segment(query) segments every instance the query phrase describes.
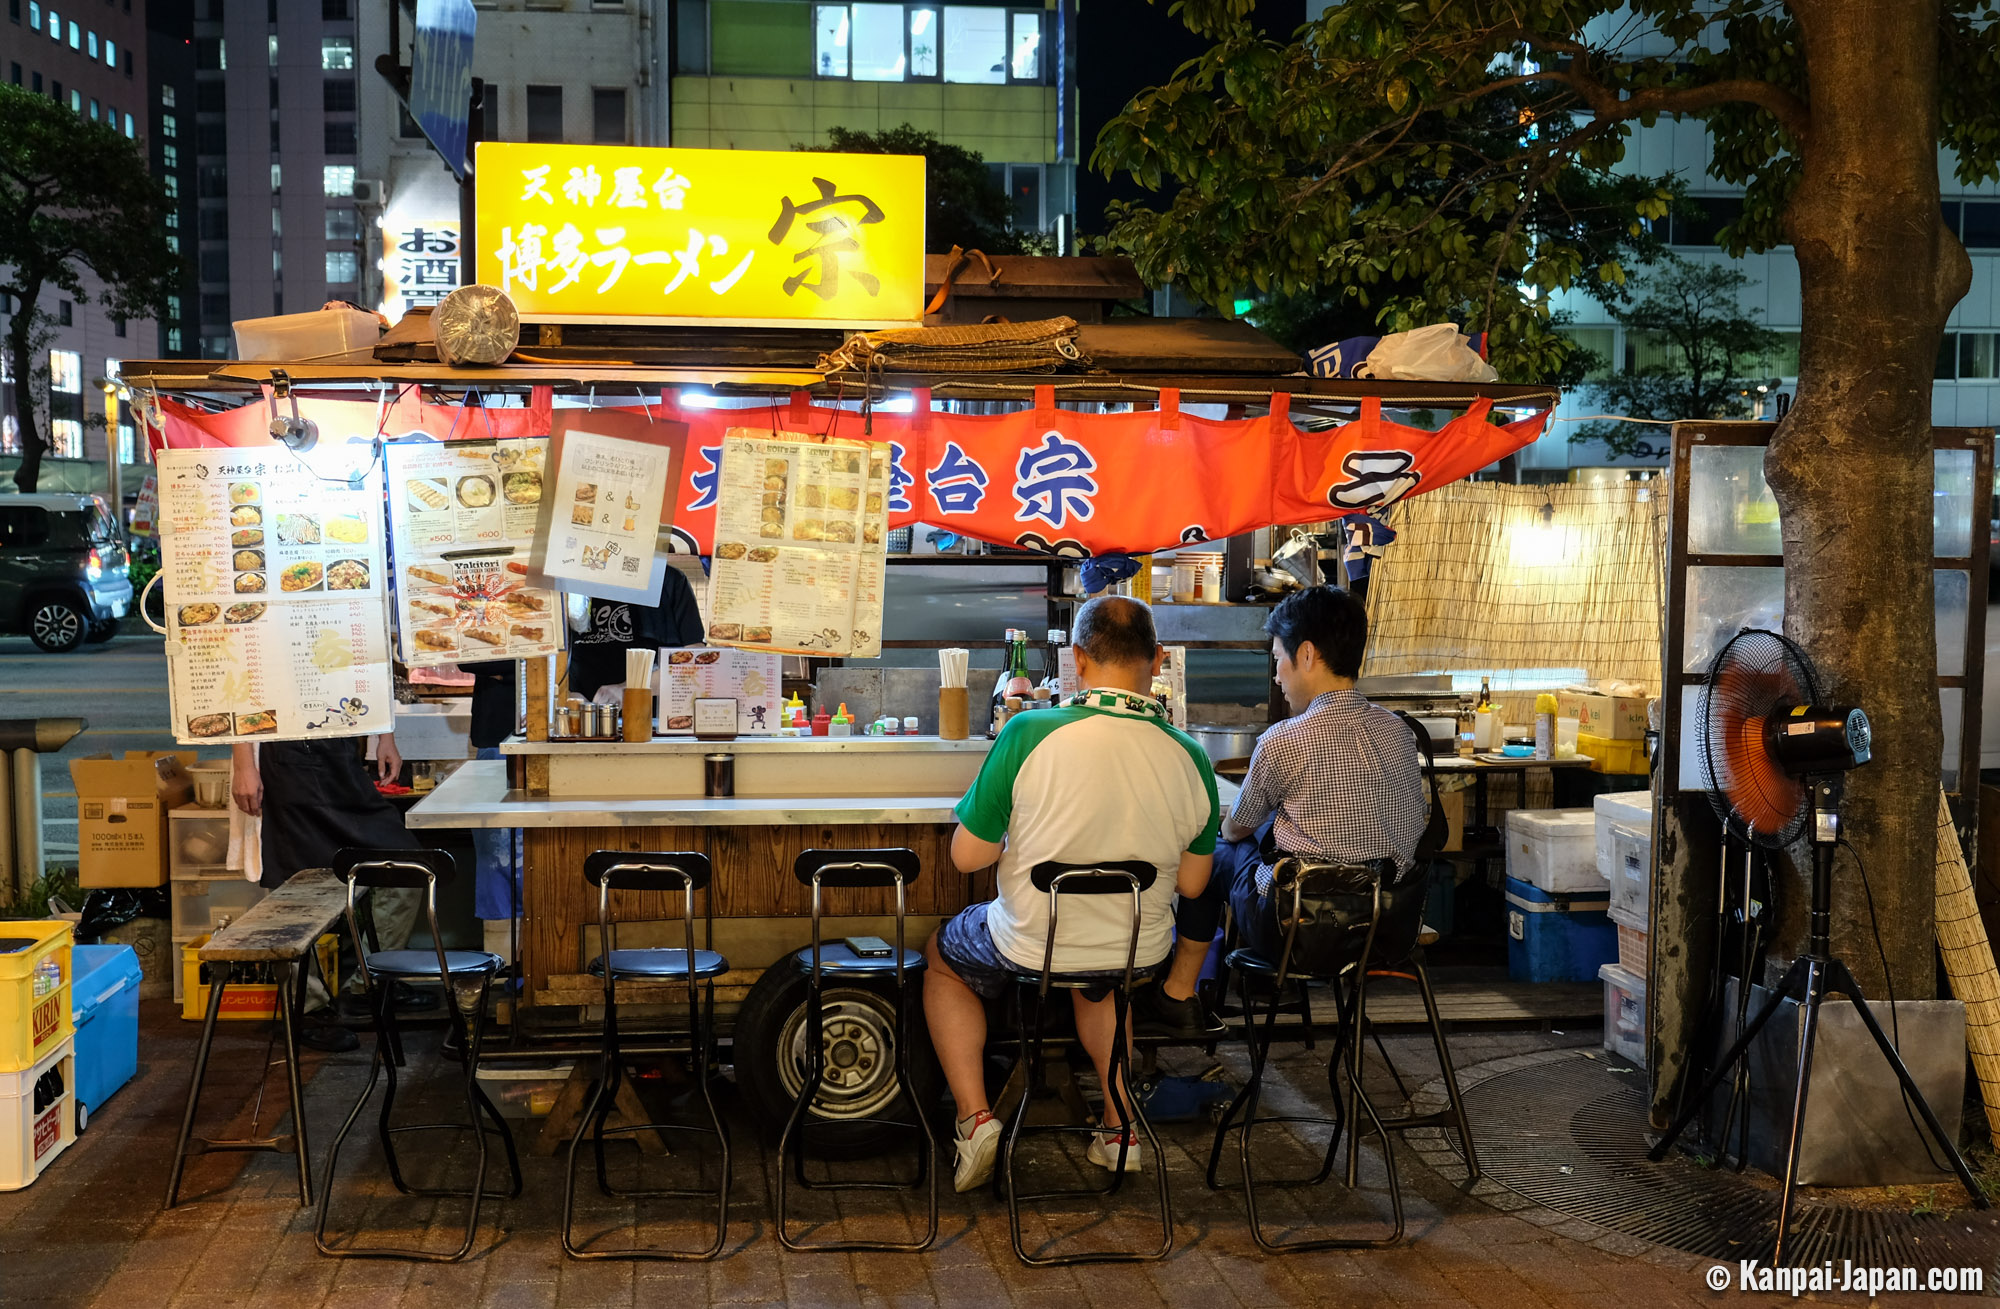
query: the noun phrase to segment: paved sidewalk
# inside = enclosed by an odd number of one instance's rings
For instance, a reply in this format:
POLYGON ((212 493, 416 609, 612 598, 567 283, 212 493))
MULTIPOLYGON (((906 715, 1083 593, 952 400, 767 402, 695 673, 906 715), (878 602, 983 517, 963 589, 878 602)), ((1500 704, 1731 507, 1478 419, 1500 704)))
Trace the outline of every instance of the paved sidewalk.
MULTIPOLYGON (((461 1265, 323 1259, 313 1250, 310 1214, 299 1209, 288 1156, 212 1155, 191 1163, 181 1207, 159 1209, 198 1028, 151 1001, 143 1007, 141 1075, 93 1117, 89 1132, 31 1189, 0 1196, 0 1305, 121 1308, 226 1306, 588 1307, 734 1303, 806 1306, 1049 1306, 1053 1309, 1307 1305, 1506 1309, 1630 1309, 1703 1303, 1790 1303, 1789 1297, 1710 1293, 1702 1283, 1709 1262, 1572 1222, 1555 1231, 1465 1195, 1408 1149, 1400 1152, 1410 1235, 1394 1250, 1265 1256, 1250 1241, 1239 1197, 1202 1185, 1211 1129, 1195 1123, 1161 1127, 1176 1215, 1176 1252, 1163 1264, 1040 1270, 1020 1265, 1010 1247, 1005 1209, 986 1192, 958 1197, 945 1185, 939 1244, 925 1255, 784 1253, 772 1235, 773 1155, 739 1111, 732 1111, 737 1159, 728 1252, 714 1264, 577 1263, 560 1251, 561 1158, 524 1157, 525 1197, 489 1203, 474 1254, 461 1265)), ((372 1111, 344 1153, 337 1223, 365 1222, 373 1233, 450 1248, 463 1221, 460 1203, 398 1197, 388 1186, 372 1141, 372 1111)), ((217 1135, 232 1105, 238 1128, 249 1127, 267 1035, 262 1025, 235 1024, 218 1039, 202 1129, 217 1135)), ((1144 1241, 1151 1174, 1134 1179, 1111 1204, 1061 1202, 1027 1224, 1031 1244, 1061 1228, 1088 1242, 1144 1241)), ((1361 1196, 1334 1185, 1273 1196, 1267 1217, 1280 1223, 1329 1219, 1359 1227, 1387 1207, 1373 1143, 1364 1148, 1361 1196)), ((321 1160, 368 1067, 362 1052, 310 1059, 309 1112, 316 1156, 321 1160)), ((918 1205, 880 1193, 807 1210, 856 1234, 896 1236, 918 1205)), ((1594 1033, 1563 1036, 1458 1036, 1453 1046, 1462 1066, 1565 1045, 1594 1044, 1594 1033)), ((1324 1097, 1323 1049, 1288 1051, 1276 1064, 1272 1093, 1280 1105, 1324 1097)), ((430 1034, 412 1039, 406 1094, 437 1107, 454 1084, 430 1034)), ((622 1242, 632 1211, 599 1198, 585 1181, 582 1226, 622 1242)), ((1432 1075, 1426 1041, 1398 1038, 1388 1044, 1413 1086, 1432 1075)), ((700 1241, 698 1223, 649 1221, 637 1239, 700 1241)), ((1274 1138, 1269 1164, 1296 1166, 1307 1157, 1295 1138, 1274 1138)), ((274 1076, 262 1095, 263 1124, 283 1109, 283 1080, 274 1076)), ((412 1161, 435 1160, 445 1142, 406 1138, 412 1161)), ((1206 1061, 1193 1051, 1172 1061, 1181 1071, 1199 1071, 1206 1061)), ((1222 1063, 1239 1074, 1242 1061, 1225 1046, 1222 1063)), ((421 1183, 430 1170, 413 1161, 412 1180, 421 1183)), ((687 1167, 682 1157, 653 1167, 687 1167)))

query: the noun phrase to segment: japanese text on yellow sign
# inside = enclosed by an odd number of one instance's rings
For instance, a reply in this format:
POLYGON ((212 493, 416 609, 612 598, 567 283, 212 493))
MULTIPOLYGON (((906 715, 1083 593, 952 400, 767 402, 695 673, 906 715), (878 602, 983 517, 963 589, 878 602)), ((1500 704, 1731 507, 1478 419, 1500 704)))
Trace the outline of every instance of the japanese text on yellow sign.
POLYGON ((721 320, 743 323, 808 321, 833 326, 869 327, 922 321, 925 177, 922 157, 483 142, 476 147, 477 278, 505 290, 525 317, 546 321, 721 320))

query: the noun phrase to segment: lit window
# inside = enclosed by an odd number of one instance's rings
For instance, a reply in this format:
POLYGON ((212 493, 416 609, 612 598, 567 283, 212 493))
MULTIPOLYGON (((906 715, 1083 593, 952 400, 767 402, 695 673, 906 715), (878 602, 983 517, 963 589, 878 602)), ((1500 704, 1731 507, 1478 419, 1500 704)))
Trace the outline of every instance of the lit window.
POLYGON ((169 233, 166 237, 166 241, 170 252, 176 255, 180 253, 180 243, 179 238, 176 234, 169 233))
POLYGON ((278 37, 275 33, 268 36, 268 65, 275 68, 278 63, 278 37))
POLYGON ((61 22, 59 14, 52 8, 48 14, 47 31, 51 38, 60 43, 61 37, 61 22))
POLYGON ((325 279, 328 284, 350 283, 358 280, 358 254, 353 251, 327 251, 325 257, 325 279))
POLYGON ((1023 81, 1040 81, 1040 13, 1017 12, 1010 15, 1011 23, 1011 74, 1013 79, 1023 81))
POLYGON ((166 192, 170 199, 178 199, 178 180, 176 176, 169 174, 162 179, 164 183, 166 192))
POLYGON ((902 81, 907 68, 904 47, 904 13, 902 4, 859 3, 852 5, 851 30, 851 77, 860 81, 902 81))
POLYGON ((1007 80, 1006 9, 952 6, 945 10, 944 33, 944 81, 954 83, 1004 84, 1007 80))
POLYGON ((69 46, 74 49, 80 49, 82 45, 80 24, 72 19, 69 24, 69 46))
POLYGON ((915 78, 935 78, 938 74, 938 11, 931 8, 910 8, 909 16, 910 75, 915 78))
POLYGON ((169 144, 164 144, 162 148, 163 153, 162 160, 165 167, 174 168, 178 166, 178 155, 176 146, 169 144))
POLYGON ((82 94, 73 88, 70 93, 70 108, 80 116, 84 112, 82 94))
POLYGON ((849 65, 848 51, 850 31, 848 5, 837 5, 819 5, 816 10, 815 31, 815 71, 819 77, 834 78, 848 77, 849 65))
POLYGON ((54 419, 51 424, 51 453, 58 458, 83 459, 83 429, 80 421, 73 419, 54 419))
POLYGON ((93 59, 97 58, 99 54, 99 44, 98 35, 93 31, 86 33, 86 49, 89 57, 93 59))
POLYGON ((182 333, 179 327, 169 327, 166 333, 166 348, 170 353, 182 351, 182 333))
POLYGON ((351 165, 325 165, 323 169, 323 191, 327 197, 349 197, 353 195, 356 169, 351 165))
POLYGON ((136 434, 133 425, 121 423, 118 427, 119 460, 121 464, 133 464, 137 462, 136 453, 136 434))
POLYGON ((161 86, 161 102, 162 106, 171 108, 176 106, 176 89, 170 82, 161 86))
POLYGON ((50 350, 51 389, 56 392, 70 394, 81 394, 81 357, 77 352, 62 350, 50 350))
POLYGON ((274 206, 271 211, 271 228, 273 236, 282 236, 281 210, 274 206))
POLYGON ((100 108, 99 101, 92 97, 89 102, 89 116, 92 122, 98 121, 100 114, 100 108))
MULTIPOLYGON (((354 50, 352 38, 346 36, 322 37, 322 68, 326 71, 345 71, 354 69, 354 50)), ((275 37, 272 45, 275 52, 275 37)))
POLYGON ((41 5, 35 0, 31 0, 28 6, 29 20, 29 25, 32 30, 39 30, 41 25, 41 5))
POLYGON ((282 184, 281 177, 281 164, 273 163, 270 167, 270 180, 271 190, 274 196, 280 193, 282 184))
POLYGON ((161 122, 161 133, 163 138, 172 139, 177 138, 177 116, 172 114, 163 114, 161 122))
POLYGON ((124 114, 124 135, 130 138, 135 138, 135 122, 133 117, 129 112, 124 114))
POLYGON ((283 271, 282 266, 282 250, 274 248, 273 253, 273 270, 274 276, 281 276, 283 271))
POLYGON ((107 66, 116 68, 118 64, 117 48, 115 42, 107 37, 104 42, 104 56, 107 66))

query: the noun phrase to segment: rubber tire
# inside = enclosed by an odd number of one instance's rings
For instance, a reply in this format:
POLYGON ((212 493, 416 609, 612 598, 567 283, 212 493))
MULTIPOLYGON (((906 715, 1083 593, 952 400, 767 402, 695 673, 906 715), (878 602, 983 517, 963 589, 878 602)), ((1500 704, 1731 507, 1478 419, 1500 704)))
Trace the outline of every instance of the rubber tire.
POLYGON ((79 1137, 84 1134, 87 1129, 89 1118, 88 1106, 79 1099, 76 1103, 76 1133, 79 1137))
MULTIPOLYGON (((808 981, 787 957, 768 968, 750 990, 737 1014, 733 1038, 735 1079, 739 1093, 765 1136, 775 1143, 794 1108, 794 1093, 785 1088, 777 1060, 779 1039, 791 1017, 804 1007, 808 981)), ((812 1156, 826 1159, 852 1159, 907 1152, 914 1129, 894 1124, 915 1124, 916 1114, 905 1093, 883 1108, 877 1116, 888 1121, 878 1125, 862 1119, 846 1130, 809 1133, 812 1156)), ((931 1125, 942 1143, 949 1135, 949 1115, 940 1107, 942 1077, 925 1030, 920 991, 911 997, 911 1077, 915 1090, 931 1113, 931 1125)), ((843 982, 825 990, 868 990, 893 1001, 894 986, 843 982)))
POLYGON ((86 633, 85 642, 95 644, 107 642, 119 634, 121 624, 118 620, 113 619, 90 623, 86 633))
POLYGON ((30 602, 28 609, 28 634, 37 648, 50 653, 63 653, 74 649, 83 643, 90 624, 84 612, 73 599, 57 595, 40 597, 30 602))

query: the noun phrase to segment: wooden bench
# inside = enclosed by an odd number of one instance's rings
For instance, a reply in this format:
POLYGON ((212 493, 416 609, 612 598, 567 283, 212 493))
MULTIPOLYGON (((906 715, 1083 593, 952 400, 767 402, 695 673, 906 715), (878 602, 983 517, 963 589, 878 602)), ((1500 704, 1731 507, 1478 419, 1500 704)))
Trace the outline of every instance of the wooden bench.
MULTIPOLYGON (((167 1189, 165 1208, 176 1206, 185 1163, 190 1156, 212 1152, 269 1151, 295 1154, 301 1207, 312 1205, 310 1168, 296 1031, 296 1014, 303 1002, 305 971, 301 966, 322 936, 345 915, 347 886, 326 868, 301 871, 217 933, 198 949, 198 959, 210 969, 212 980, 183 1119, 167 1189), (217 1139, 194 1138, 193 1127, 224 991, 238 967, 272 966, 280 981, 278 1009, 284 1042, 293 1132, 261 1138, 217 1139)), ((364 901, 361 906, 364 932, 374 935, 364 901)))

